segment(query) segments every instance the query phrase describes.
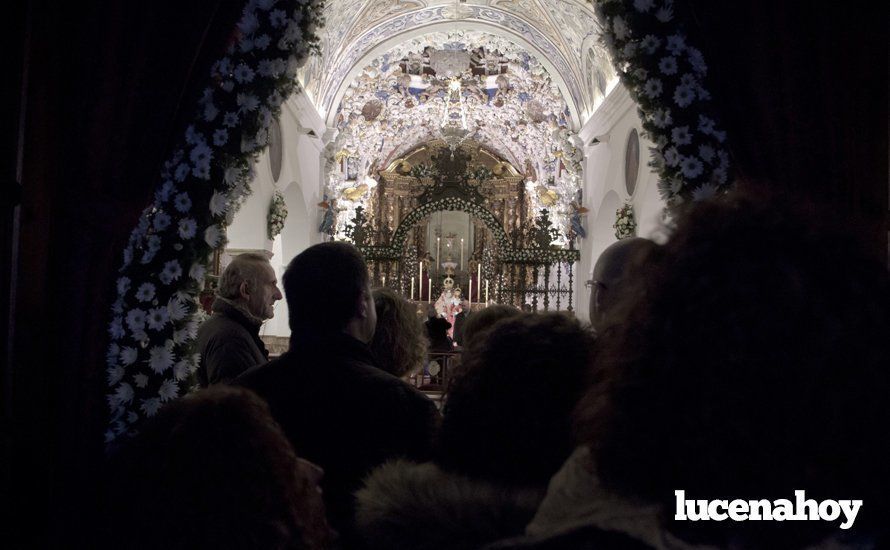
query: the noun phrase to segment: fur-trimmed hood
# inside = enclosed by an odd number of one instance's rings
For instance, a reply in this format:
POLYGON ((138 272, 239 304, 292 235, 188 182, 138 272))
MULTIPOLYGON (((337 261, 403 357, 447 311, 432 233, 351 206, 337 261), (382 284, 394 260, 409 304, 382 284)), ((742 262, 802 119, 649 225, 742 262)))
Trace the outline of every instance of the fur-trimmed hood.
POLYGON ((543 490, 505 486, 468 478, 454 473, 444 471, 433 463, 416 463, 398 460, 383 465, 370 474, 363 489, 356 494, 357 502, 356 524, 359 535, 369 549, 442 550, 476 549, 490 542, 521 533, 533 516, 544 494, 543 490))

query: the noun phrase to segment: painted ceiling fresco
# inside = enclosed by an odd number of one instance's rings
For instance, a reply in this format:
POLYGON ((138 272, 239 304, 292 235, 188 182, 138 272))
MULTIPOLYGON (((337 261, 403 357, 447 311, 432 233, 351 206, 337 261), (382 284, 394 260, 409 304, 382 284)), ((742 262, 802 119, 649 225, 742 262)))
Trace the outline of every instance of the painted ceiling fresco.
POLYGON ((364 65, 369 54, 383 43, 403 35, 419 34, 427 27, 439 30, 445 26, 483 28, 490 32, 531 46, 532 53, 544 59, 552 67, 554 80, 563 88, 572 117, 573 126, 580 126, 582 117, 591 113, 614 77, 607 55, 596 39, 599 28, 589 4, 580 0, 470 0, 466 2, 451 0, 328 0, 325 10, 327 23, 321 34, 321 56, 314 57, 300 74, 301 82, 319 111, 331 118, 338 109, 339 97, 359 65, 364 65))

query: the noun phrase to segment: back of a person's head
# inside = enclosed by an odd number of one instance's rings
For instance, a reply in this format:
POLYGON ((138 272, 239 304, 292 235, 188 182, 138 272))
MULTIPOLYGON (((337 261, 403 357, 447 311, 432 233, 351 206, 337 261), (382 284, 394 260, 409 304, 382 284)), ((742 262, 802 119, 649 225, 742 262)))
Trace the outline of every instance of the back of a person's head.
POLYGON ((141 432, 116 458, 112 508, 120 546, 124 548, 325 548, 329 537, 320 495, 310 473, 298 459, 284 433, 272 418, 267 403, 247 389, 217 385, 180 399, 167 405, 154 417, 146 421, 141 432))
MULTIPOLYGON (((579 428, 593 449, 594 462, 604 481, 618 491, 671 505, 675 489, 687 489, 687 498, 793 498, 793 489, 805 489, 811 498, 864 498, 859 521, 865 526, 870 501, 879 503, 888 484, 888 448, 884 441, 890 422, 886 400, 890 387, 890 286, 886 266, 869 252, 851 229, 786 200, 737 193, 722 200, 698 204, 681 218, 661 257, 622 308, 624 314, 608 338, 602 338, 596 364, 603 382, 594 386, 579 408, 579 428)), ((733 530, 755 526, 735 524, 733 530)))
POLYGON ((291 261, 283 277, 283 286, 288 306, 290 327, 294 339, 341 332, 356 314, 360 300, 368 286, 368 272, 363 257, 355 246, 344 242, 326 242, 309 247, 291 261))
POLYGON ((370 346, 379 366, 395 376, 402 377, 414 369, 421 367, 426 356, 428 341, 422 319, 418 316, 415 306, 390 289, 386 288, 373 289, 373 294, 377 318, 376 329, 370 346))
POLYGON ((609 315, 615 304, 621 301, 622 294, 632 287, 631 281, 632 277, 645 277, 645 265, 652 259, 659 246, 651 240, 639 237, 632 237, 617 241, 606 248, 597 260, 593 272, 593 282, 596 286, 593 291, 590 312, 590 318, 595 327, 600 329, 605 322, 605 317, 609 315))
POLYGON ((468 317, 463 327, 463 347, 468 348, 472 347, 476 339, 486 332, 500 320, 521 315, 523 312, 516 308, 508 305, 496 304, 471 313, 468 317))
POLYGON ((589 364, 592 336, 575 318, 560 313, 522 314, 501 320, 466 353, 450 384, 444 410, 440 444, 439 462, 446 468, 471 476, 509 484, 537 487, 544 486, 568 456, 574 446, 571 429, 571 412, 582 391, 589 364))

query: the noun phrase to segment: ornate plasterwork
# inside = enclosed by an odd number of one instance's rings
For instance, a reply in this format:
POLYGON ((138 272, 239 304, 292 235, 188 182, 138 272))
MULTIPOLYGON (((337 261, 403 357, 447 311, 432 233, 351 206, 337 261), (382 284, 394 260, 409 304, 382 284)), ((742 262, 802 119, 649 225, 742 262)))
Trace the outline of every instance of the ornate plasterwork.
MULTIPOLYGON (((301 81, 321 112, 329 114, 335 109, 340 85, 348 77, 355 66, 377 46, 397 36, 425 27, 452 21, 453 2, 448 0, 330 0, 326 6, 328 24, 322 42, 323 57, 312 64, 302 75, 301 81)), ((565 84, 571 111, 575 114, 578 127, 584 121, 579 117, 592 111, 595 99, 588 89, 589 79, 586 72, 584 42, 600 29, 591 8, 583 0, 471 0, 463 5, 467 13, 458 23, 475 23, 491 27, 491 32, 522 39, 551 63, 558 79, 565 84)))
POLYGON ((375 185, 376 173, 408 150, 439 137, 447 104, 457 110, 449 100, 448 81, 435 75, 406 74, 399 63, 404 59, 418 58, 426 51, 429 58, 436 51, 465 52, 483 50, 492 54, 506 72, 489 75, 472 75, 468 67, 462 76, 461 101, 465 103, 467 124, 471 139, 484 143, 525 173, 537 210, 550 209, 556 222, 566 229, 580 181, 581 143, 570 129, 566 102, 551 76, 536 57, 518 45, 497 35, 476 31, 456 31, 449 33, 432 33, 397 45, 371 62, 347 88, 335 120, 339 134, 327 149, 327 194, 337 199, 340 210, 337 227, 343 228, 359 206, 365 203, 375 185))

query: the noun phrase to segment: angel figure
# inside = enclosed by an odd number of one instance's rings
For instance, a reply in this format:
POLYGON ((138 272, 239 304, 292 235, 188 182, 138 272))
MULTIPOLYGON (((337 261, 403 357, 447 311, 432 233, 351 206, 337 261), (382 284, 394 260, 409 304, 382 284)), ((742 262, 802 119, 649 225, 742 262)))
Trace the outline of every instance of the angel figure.
POLYGON ((333 235, 333 231, 336 219, 335 200, 329 199, 327 193, 325 193, 322 201, 317 206, 324 209, 322 220, 319 226, 318 231, 324 234, 333 235))

